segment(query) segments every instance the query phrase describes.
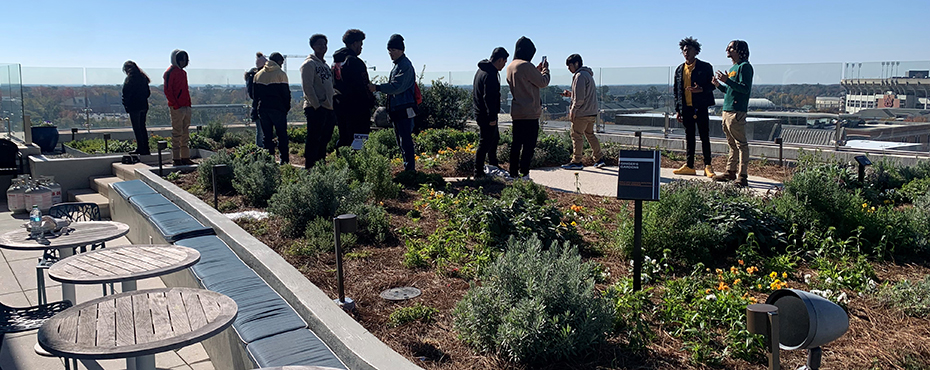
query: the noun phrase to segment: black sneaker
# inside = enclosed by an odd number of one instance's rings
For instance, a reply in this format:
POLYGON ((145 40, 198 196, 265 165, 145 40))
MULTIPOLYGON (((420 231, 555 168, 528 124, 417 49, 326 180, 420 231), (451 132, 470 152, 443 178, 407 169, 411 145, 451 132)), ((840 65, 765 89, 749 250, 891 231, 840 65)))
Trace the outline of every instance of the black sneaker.
POLYGON ((601 159, 596 162, 595 162, 594 166, 597 168, 602 168, 606 166, 605 160, 601 159))
POLYGON ((579 163, 575 163, 573 162, 561 166, 561 168, 569 170, 579 170, 584 168, 583 164, 579 163))

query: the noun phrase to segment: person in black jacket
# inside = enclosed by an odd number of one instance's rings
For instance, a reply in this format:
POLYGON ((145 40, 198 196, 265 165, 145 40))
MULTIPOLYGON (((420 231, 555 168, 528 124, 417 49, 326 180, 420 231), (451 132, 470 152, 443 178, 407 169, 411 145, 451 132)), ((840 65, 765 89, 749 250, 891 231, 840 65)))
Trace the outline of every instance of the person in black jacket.
POLYGON ((282 54, 274 51, 270 56, 264 67, 254 76, 254 94, 258 102, 259 115, 262 126, 264 141, 264 148, 274 155, 274 146, 273 139, 277 136, 278 141, 277 146, 279 151, 281 164, 289 163, 289 157, 287 127, 287 114, 291 106, 291 97, 287 75, 281 68, 284 62, 284 58, 282 54))
POLYGON ((146 155, 150 154, 147 131, 145 123, 148 109, 148 99, 150 95, 149 83, 151 82, 149 77, 139 68, 135 62, 130 60, 125 62, 122 68, 123 72, 127 75, 122 88, 122 103, 126 111, 129 115, 136 141, 137 147, 135 151, 130 152, 130 154, 146 155))
POLYGON ((375 97, 368 87, 370 82, 366 64, 359 57, 365 37, 365 33, 357 29, 348 29, 341 39, 346 46, 333 53, 334 62, 333 69, 334 78, 333 82, 335 94, 333 99, 339 133, 338 146, 350 146, 354 140, 354 134, 366 134, 370 133, 372 110, 375 104, 375 97))
POLYGON ((506 65, 509 54, 503 47, 498 47, 493 50, 490 58, 479 62, 473 85, 473 104, 475 111, 476 120, 480 130, 480 139, 476 154, 475 178, 480 178, 486 176, 484 163, 486 156, 489 167, 488 171, 498 170, 497 147, 499 141, 498 116, 501 107, 500 78, 498 72, 502 70, 506 65))
POLYGON ((714 89, 713 80, 713 69, 712 65, 696 58, 701 49, 701 45, 695 38, 689 37, 680 41, 679 46, 686 61, 676 69, 673 89, 678 123, 683 123, 686 133, 687 163, 672 173, 687 175, 695 175, 694 161, 695 153, 695 125, 702 141, 704 169, 704 175, 711 178, 715 176, 711 164, 711 148, 709 136, 709 124, 708 107, 715 105, 713 93, 714 89))
POLYGON ((256 52, 256 67, 251 69, 245 73, 244 77, 246 85, 247 94, 252 101, 250 116, 251 120, 256 126, 256 145, 261 148, 263 148, 263 133, 258 108, 258 101, 255 96, 254 91, 254 77, 264 66, 268 59, 260 52, 256 52))

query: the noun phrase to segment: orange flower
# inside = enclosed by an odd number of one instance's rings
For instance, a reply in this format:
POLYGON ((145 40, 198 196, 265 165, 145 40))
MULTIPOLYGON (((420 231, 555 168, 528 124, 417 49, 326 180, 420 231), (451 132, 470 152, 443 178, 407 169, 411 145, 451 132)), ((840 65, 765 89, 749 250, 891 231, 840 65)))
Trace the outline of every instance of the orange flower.
POLYGON ((725 283, 721 282, 720 282, 717 287, 717 290, 721 291, 725 291, 731 289, 725 283))
POLYGON ((742 266, 743 264, 744 266, 744 261, 740 259, 739 261, 738 259, 738 264, 742 266))

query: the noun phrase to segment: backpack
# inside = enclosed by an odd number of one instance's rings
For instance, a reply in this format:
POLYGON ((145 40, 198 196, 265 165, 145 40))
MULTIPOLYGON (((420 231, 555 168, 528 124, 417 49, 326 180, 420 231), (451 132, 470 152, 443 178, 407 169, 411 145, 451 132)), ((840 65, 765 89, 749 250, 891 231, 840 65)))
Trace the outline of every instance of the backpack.
POLYGON ((423 101, 421 91, 418 83, 414 83, 414 96, 416 105, 420 105, 423 101))

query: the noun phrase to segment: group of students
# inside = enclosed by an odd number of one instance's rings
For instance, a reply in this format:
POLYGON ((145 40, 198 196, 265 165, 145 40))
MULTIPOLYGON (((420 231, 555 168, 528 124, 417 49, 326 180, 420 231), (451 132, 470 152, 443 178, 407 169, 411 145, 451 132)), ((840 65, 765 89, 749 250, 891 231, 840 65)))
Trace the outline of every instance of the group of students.
MULTIPOLYGON (((687 163, 672 172, 684 175, 697 175, 694 168, 695 146, 695 128, 699 132, 702 144, 705 175, 719 181, 733 181, 739 186, 747 186, 749 154, 745 128, 753 71, 749 61, 749 48, 745 41, 735 40, 728 44, 726 52, 733 64, 727 73, 718 70, 715 74, 711 65, 696 58, 702 46, 695 38, 689 37, 680 41, 679 46, 685 60, 676 70, 674 88, 677 118, 686 128, 687 163), (722 121, 729 148, 726 173, 717 174, 712 170, 709 134, 709 107, 716 105, 713 93, 715 89, 724 93, 722 121)), ((546 57, 535 67, 531 61, 537 51, 530 38, 522 37, 516 42, 513 61, 507 66, 508 53, 503 47, 494 48, 490 58, 479 62, 473 85, 473 102, 477 124, 480 130, 480 141, 477 149, 475 178, 485 177, 487 171, 497 170, 499 165, 496 155, 499 138, 498 121, 501 100, 499 72, 507 65, 506 77, 512 96, 511 112, 513 141, 509 161, 509 175, 514 178, 528 178, 530 164, 536 144, 542 110, 539 90, 549 85, 550 75, 546 57)), ((605 166, 603 155, 594 130, 599 110, 592 70, 584 65, 581 55, 573 54, 566 59, 566 65, 573 76, 570 90, 564 90, 561 95, 572 99, 567 116, 570 120, 573 151, 571 162, 561 167, 574 170, 585 168, 582 162, 584 139, 591 145, 594 166, 600 168, 605 166)))
MULTIPOLYGON (((371 84, 364 60, 359 59, 366 35, 358 29, 350 29, 341 37, 345 46, 334 53, 332 66, 326 63, 324 56, 328 49, 328 38, 320 33, 310 36, 309 44, 313 52, 300 66, 303 95, 302 107, 308 122, 305 145, 306 169, 325 158, 327 145, 337 124, 339 128, 338 146, 350 146, 356 134, 369 134, 371 113, 375 105, 374 92, 379 91, 388 95, 388 110, 402 155, 405 171, 415 171, 415 155, 412 134, 420 96, 413 65, 406 56, 403 36, 395 34, 388 39, 387 50, 394 64, 386 84, 371 84)), ((708 63, 697 59, 702 44, 690 36, 678 43, 685 60, 676 70, 673 90, 677 120, 685 126, 687 163, 673 173, 687 175, 697 175, 694 164, 696 131, 701 137, 705 176, 743 186, 748 185, 748 144, 745 127, 753 75, 746 41, 734 40, 727 45, 726 52, 733 64, 727 73, 717 71, 708 63), (708 108, 715 105, 714 89, 724 92, 722 121, 729 148, 726 173, 716 174, 711 165, 708 108)), ((500 73, 506 65, 506 79, 512 95, 511 111, 513 139, 509 157, 509 175, 514 178, 529 178, 530 166, 537 140, 542 109, 540 90, 550 83, 549 65, 545 56, 539 64, 531 63, 537 49, 530 38, 522 37, 515 44, 513 60, 508 66, 509 53, 502 47, 494 48, 489 59, 479 61, 472 93, 475 116, 481 134, 476 156, 475 177, 485 177, 487 171, 498 170, 497 145, 499 140, 498 115, 501 110, 500 73)), ((281 164, 288 162, 287 113, 290 109, 291 98, 287 76, 283 70, 284 56, 276 51, 267 57, 257 52, 255 67, 244 74, 248 92, 252 101, 251 119, 256 125, 256 143, 274 155, 273 138, 277 137, 281 164)), ((584 139, 592 146, 594 167, 606 165, 594 129, 599 109, 592 69, 584 65, 581 55, 573 54, 566 59, 566 66, 573 75, 571 89, 562 91, 562 95, 571 99, 569 114, 573 152, 571 162, 561 167, 568 169, 582 169, 584 139)), ((172 126, 172 150, 175 165, 191 164, 188 148, 191 102, 185 69, 189 62, 187 51, 174 50, 171 55, 171 65, 164 74, 164 91, 168 102, 172 126)), ((150 80, 133 61, 127 61, 122 68, 127 75, 123 88, 123 103, 130 117, 138 145, 135 154, 149 154, 145 124, 150 80)))

